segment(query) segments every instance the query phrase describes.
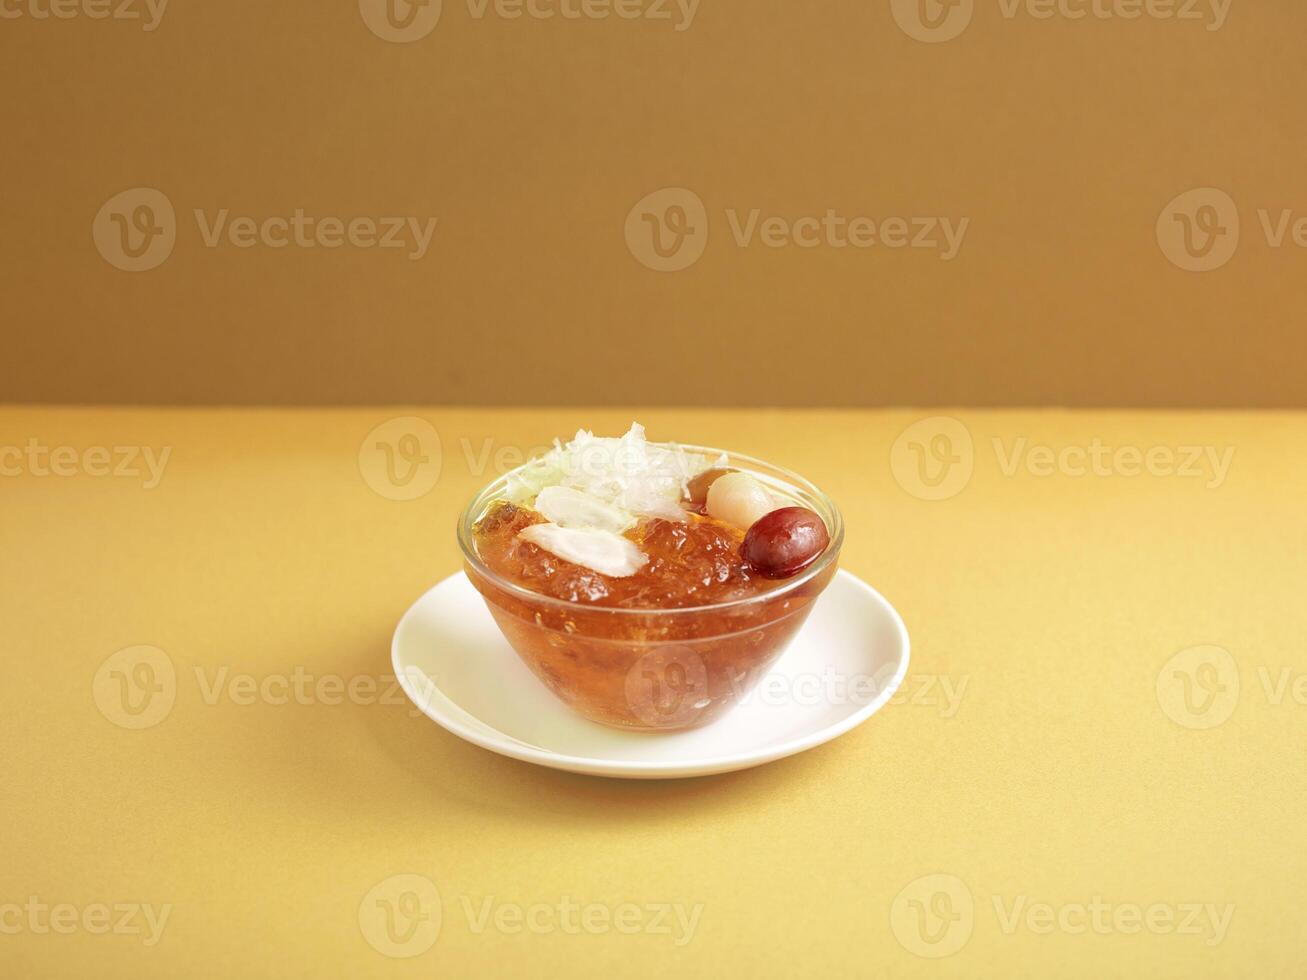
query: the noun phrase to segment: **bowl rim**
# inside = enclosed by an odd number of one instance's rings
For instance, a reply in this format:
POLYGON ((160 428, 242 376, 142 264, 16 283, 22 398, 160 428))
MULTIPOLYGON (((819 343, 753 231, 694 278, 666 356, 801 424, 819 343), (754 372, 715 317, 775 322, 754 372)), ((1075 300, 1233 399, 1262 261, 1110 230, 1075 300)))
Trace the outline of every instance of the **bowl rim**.
POLYGON ((496 491, 515 474, 542 458, 537 456, 502 474, 480 489, 464 507, 458 520, 457 537, 465 562, 498 588, 525 601, 558 609, 582 611, 588 614, 612 614, 620 616, 685 615, 739 609, 776 600, 796 591, 820 575, 837 560, 843 542, 844 526, 842 514, 833 500, 812 482, 791 470, 752 456, 716 448, 685 443, 663 442, 655 445, 677 448, 685 452, 717 459, 724 455, 729 461, 740 463, 742 469, 754 468, 754 475, 791 484, 790 488, 808 496, 827 512, 830 541, 826 549, 813 563, 784 585, 752 596, 702 605, 664 608, 602 606, 544 595, 513 582, 490 568, 476 552, 472 530, 474 524, 496 491))

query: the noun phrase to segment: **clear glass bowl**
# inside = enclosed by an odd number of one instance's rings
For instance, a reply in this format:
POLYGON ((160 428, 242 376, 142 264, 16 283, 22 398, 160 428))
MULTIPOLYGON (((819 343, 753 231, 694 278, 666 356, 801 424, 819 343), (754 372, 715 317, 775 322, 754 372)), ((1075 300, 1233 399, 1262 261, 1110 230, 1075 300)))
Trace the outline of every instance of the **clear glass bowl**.
MULTIPOLYGON (((628 730, 667 732, 697 727, 711 722, 745 696, 787 646, 834 575, 843 538, 843 520, 835 504, 813 484, 791 472, 747 456, 725 452, 728 467, 748 471, 784 500, 812 509, 824 519, 831 539, 828 548, 809 568, 769 591, 745 598, 703 606, 663 609, 607 608, 545 596, 525 588, 496 573, 478 555, 472 528, 493 501, 503 496, 509 473, 490 483, 467 505, 458 523, 458 538, 468 574, 509 643, 536 676, 561 700, 589 720, 628 730)), ((718 449, 684 445, 684 450, 716 459, 724 454, 718 449)))

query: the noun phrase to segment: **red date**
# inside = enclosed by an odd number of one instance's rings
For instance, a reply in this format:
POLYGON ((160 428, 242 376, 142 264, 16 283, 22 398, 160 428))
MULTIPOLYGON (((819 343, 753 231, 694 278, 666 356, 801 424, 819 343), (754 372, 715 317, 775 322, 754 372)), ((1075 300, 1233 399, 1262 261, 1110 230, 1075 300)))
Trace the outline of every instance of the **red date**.
POLYGON ((741 546, 741 555, 751 569, 765 578, 778 579, 793 576, 809 565, 824 552, 829 543, 829 534, 825 524, 819 515, 807 508, 792 506, 773 511, 758 519, 749 529, 741 546))

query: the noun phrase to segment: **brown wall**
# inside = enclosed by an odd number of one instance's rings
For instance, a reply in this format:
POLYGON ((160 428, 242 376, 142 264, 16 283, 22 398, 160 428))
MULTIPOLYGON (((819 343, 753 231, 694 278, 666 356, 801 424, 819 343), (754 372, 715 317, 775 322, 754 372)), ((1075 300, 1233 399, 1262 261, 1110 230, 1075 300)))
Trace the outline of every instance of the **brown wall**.
MULTIPOLYGON (((144 20, 91 19, 98 0, 63 0, 75 17, 38 19, 52 0, 0 0, 0 56, 1 401, 240 403, 502 403, 1304 405, 1306 229, 1273 248, 1258 211, 1307 217, 1307 4, 1286 0, 1230 0, 1218 30, 1212 0, 1062 0, 1076 20, 1045 0, 960 0, 933 36, 917 18, 918 0, 702 0, 686 30, 678 0, 588 0, 593 9, 665 7, 672 19, 505 19, 475 0, 446 0, 429 35, 397 44, 380 0, 171 0, 152 31, 146 0, 129 0, 144 20), (206 245, 195 215, 291 216, 298 207, 311 217, 438 217, 428 253, 412 261, 404 248, 206 245), (938 217, 970 222, 955 258, 927 248, 854 247, 738 245, 731 225, 754 209, 766 216, 938 217), (649 222, 684 204, 687 234, 654 253, 649 222), (148 249, 135 261, 122 250, 122 223, 148 249), (1200 223, 1187 247, 1182 221, 1200 223)), ((582 0, 536 0, 545 9, 580 8, 582 0)), ((437 7, 417 8, 416 32, 437 7)))

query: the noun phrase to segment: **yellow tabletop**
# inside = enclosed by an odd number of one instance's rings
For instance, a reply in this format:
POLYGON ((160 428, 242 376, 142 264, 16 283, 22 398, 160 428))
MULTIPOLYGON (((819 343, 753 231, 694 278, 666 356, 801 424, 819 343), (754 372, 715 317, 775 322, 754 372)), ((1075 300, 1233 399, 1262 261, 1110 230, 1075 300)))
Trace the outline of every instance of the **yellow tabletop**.
POLYGON ((0 724, 5 750, 0 851, 0 976, 1026 976, 1275 977, 1299 975, 1306 869, 1302 743, 1307 724, 1307 416, 1284 414, 1008 411, 840 412, 395 409, 190 411, 0 408, 0 724), (641 783, 569 775, 502 758, 451 736, 404 703, 390 678, 389 639, 400 614, 430 585, 459 568, 453 522, 473 490, 538 447, 583 425, 613 435, 636 417, 654 438, 725 446, 801 471, 837 499, 849 525, 842 565, 878 588, 903 614, 914 642, 908 681, 897 701, 836 742, 755 770, 695 780, 641 783))

